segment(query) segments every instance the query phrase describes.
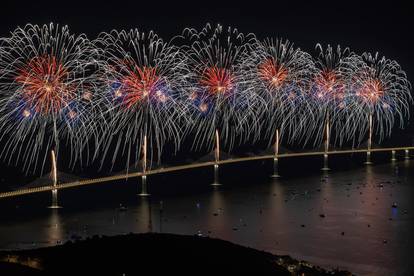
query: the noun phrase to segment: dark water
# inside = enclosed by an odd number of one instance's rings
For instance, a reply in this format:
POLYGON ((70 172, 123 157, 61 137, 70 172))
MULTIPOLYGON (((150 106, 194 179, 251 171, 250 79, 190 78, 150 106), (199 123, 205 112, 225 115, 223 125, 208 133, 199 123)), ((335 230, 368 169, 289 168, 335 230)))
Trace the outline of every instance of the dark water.
POLYGON ((193 235, 198 233, 231 241, 235 243, 278 254, 287 254, 329 268, 337 267, 349 270, 358 275, 411 275, 414 270, 411 254, 414 249, 412 235, 414 228, 414 211, 412 202, 414 187, 414 160, 365 166, 360 163, 350 166, 343 160, 332 165, 334 169, 326 175, 319 171, 320 160, 312 158, 288 162, 281 170, 285 177, 275 180, 267 178, 270 165, 259 163, 221 170, 224 185, 217 189, 209 186, 211 171, 201 170, 185 176, 171 175, 154 178, 152 188, 153 196, 147 199, 138 198, 135 194, 137 188, 132 180, 98 187, 64 191, 59 193, 63 209, 51 210, 44 208, 51 195, 41 194, 10 200, 1 204, 0 249, 27 248, 53 245, 78 236, 84 237, 96 234, 113 235, 125 233, 154 231, 193 235), (121 203, 129 208, 122 213, 116 208, 121 203), (398 208, 392 207, 395 202, 398 208))

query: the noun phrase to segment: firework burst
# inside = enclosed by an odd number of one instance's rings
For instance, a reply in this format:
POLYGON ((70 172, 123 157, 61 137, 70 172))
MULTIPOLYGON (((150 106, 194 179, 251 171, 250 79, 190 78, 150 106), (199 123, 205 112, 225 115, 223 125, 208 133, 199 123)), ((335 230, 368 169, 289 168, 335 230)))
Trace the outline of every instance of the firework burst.
POLYGON ((373 122, 375 131, 379 136, 380 141, 386 136, 390 135, 396 120, 397 120, 401 129, 404 125, 404 118, 409 117, 409 107, 412 102, 411 92, 410 94, 411 86, 405 73, 397 62, 380 56, 378 54, 364 53, 362 56, 363 64, 358 67, 353 77, 352 85, 354 101, 356 103, 365 122, 367 122, 369 116, 373 116, 373 122))
POLYGON ((286 40, 270 39, 260 41, 252 34, 244 35, 233 28, 207 24, 202 30, 187 29, 167 43, 152 32, 144 33, 134 30, 103 33, 91 43, 84 34, 76 36, 70 33, 67 26, 48 25, 40 26, 30 24, 13 31, 9 37, 0 38, 0 141, 3 147, 0 151, 0 158, 9 163, 21 164, 26 172, 44 168, 46 158, 51 150, 70 153, 70 167, 99 160, 102 167, 109 158, 112 168, 120 159, 128 167, 142 159, 144 169, 155 160, 161 163, 161 155, 166 146, 171 146, 173 152, 177 151, 186 134, 193 142, 193 149, 211 150, 215 145, 217 161, 220 147, 229 150, 239 144, 265 139, 271 144, 275 140, 275 152, 277 157, 280 137, 289 143, 319 146, 325 138, 325 151, 329 150, 329 137, 333 137, 332 145, 352 144, 358 146, 369 136, 368 149, 371 149, 373 129, 380 139, 390 135, 394 126, 403 127, 412 103, 411 86, 404 72, 396 61, 368 53, 359 56, 346 48, 316 45, 318 54, 315 59, 286 40))
POLYGON ((184 30, 183 35, 188 44, 183 47, 189 58, 188 64, 189 72, 186 79, 187 83, 186 88, 188 103, 193 120, 194 148, 198 149, 204 147, 211 150, 214 145, 214 141, 217 130, 224 145, 230 149, 234 146, 236 138, 240 138, 239 143, 243 142, 256 128, 255 123, 249 124, 254 121, 252 101, 253 93, 249 93, 244 77, 240 69, 240 65, 243 59, 248 53, 249 49, 248 45, 253 42, 254 35, 245 35, 230 27, 226 29, 219 25, 214 27, 208 24, 200 31, 189 29, 184 30))
POLYGON ((363 135, 358 136, 357 133, 361 128, 361 124, 362 120, 360 110, 353 100, 351 87, 352 79, 356 70, 362 63, 362 59, 348 48, 342 49, 339 45, 335 48, 329 45, 325 49, 319 44, 315 47, 319 53, 315 62, 317 71, 313 80, 313 84, 310 91, 311 95, 311 100, 314 107, 320 115, 314 133, 316 137, 315 144, 319 144, 328 130, 333 129, 334 135, 333 145, 337 143, 341 146, 345 141, 352 140, 356 140, 360 141, 363 135), (325 126, 330 126, 330 128, 324 130, 325 126))
POLYGON ((70 34, 67 26, 61 27, 52 24, 43 26, 27 25, 12 32, 10 37, 1 39, 0 70, 1 74, 0 91, 0 115, 1 141, 5 145, 0 154, 2 158, 8 162, 23 163, 24 171, 43 169, 45 159, 40 159, 54 147, 58 153, 61 142, 65 141, 69 144, 73 163, 80 157, 80 153, 85 146, 85 142, 91 133, 86 126, 88 120, 93 109, 89 103, 95 91, 94 78, 89 69, 94 63, 93 57, 96 53, 87 38, 83 35, 77 36, 70 34))
POLYGON ((154 151, 159 162, 164 144, 168 141, 172 141, 177 150, 182 136, 181 121, 186 113, 180 99, 180 88, 183 81, 183 73, 185 69, 185 59, 179 48, 164 41, 154 33, 142 33, 136 30, 106 33, 102 33, 94 43, 102 49, 103 58, 102 77, 101 75, 102 86, 101 90, 107 100, 104 109, 103 119, 107 125, 97 148, 96 157, 103 153, 103 161, 110 153, 113 166, 118 158, 124 158, 127 168, 132 163, 136 165, 140 159, 144 137, 148 137, 148 147, 152 149, 148 159, 153 160, 154 151), (110 148, 114 151, 109 153, 110 148))
POLYGON ((245 59, 243 67, 246 78, 253 91, 258 94, 260 101, 256 101, 258 105, 254 108, 257 113, 256 116, 261 124, 270 143, 274 142, 276 130, 279 129, 282 136, 287 135, 289 143, 299 138, 305 133, 305 129, 311 126, 314 121, 312 111, 308 106, 305 96, 306 91, 310 86, 309 81, 312 77, 315 71, 313 61, 310 55, 302 51, 287 40, 277 39, 267 39, 263 41, 257 41, 252 46, 252 51, 249 56, 245 59))

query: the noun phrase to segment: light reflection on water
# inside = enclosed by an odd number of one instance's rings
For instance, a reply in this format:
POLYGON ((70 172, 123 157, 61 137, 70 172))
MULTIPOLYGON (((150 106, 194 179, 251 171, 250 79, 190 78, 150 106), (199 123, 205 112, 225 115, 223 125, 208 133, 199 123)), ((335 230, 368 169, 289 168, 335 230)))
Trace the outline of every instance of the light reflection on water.
POLYGON ((138 198, 128 204, 128 211, 119 211, 111 205, 91 210, 70 211, 66 209, 49 211, 47 215, 4 220, 0 226, 0 248, 29 248, 58 244, 67 240, 99 234, 112 235, 134 232, 140 233, 153 231, 183 234, 197 234, 208 235, 277 254, 286 254, 327 267, 337 267, 349 270, 359 275, 405 275, 413 269, 410 255, 414 248, 411 234, 414 229, 412 204, 414 173, 412 164, 405 162, 363 167, 349 171, 324 173, 303 177, 274 179, 249 185, 216 188, 202 193, 161 198, 138 198), (398 208, 391 208, 394 202, 398 204, 398 208))

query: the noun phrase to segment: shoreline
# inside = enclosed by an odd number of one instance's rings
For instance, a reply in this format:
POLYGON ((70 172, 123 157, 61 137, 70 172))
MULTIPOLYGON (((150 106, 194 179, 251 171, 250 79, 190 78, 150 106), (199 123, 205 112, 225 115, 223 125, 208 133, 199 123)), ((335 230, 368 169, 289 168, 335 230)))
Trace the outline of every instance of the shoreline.
POLYGON ((69 241, 62 245, 28 250, 20 250, 0 251, 0 271, 8 272, 8 275, 70 275, 76 273, 95 273, 100 272, 104 275, 136 275, 143 272, 176 273, 184 273, 195 274, 208 272, 251 273, 269 275, 331 275, 346 276, 354 274, 346 271, 334 270, 326 270, 305 261, 299 261, 287 256, 280 256, 235 244, 227 241, 205 237, 170 234, 147 233, 145 234, 129 234, 109 237, 105 236, 96 236, 75 242, 69 241))

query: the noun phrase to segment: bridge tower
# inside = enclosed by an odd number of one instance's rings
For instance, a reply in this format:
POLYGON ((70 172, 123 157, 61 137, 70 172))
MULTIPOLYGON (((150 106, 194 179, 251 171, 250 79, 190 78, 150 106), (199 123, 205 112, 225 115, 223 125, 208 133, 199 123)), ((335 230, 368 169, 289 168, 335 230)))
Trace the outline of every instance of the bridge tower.
POLYGON ((147 174, 146 176, 147 170, 147 137, 145 134, 144 138, 143 147, 142 167, 141 186, 141 193, 139 193, 139 196, 145 197, 151 195, 148 193, 147 184, 147 174))
POLYGON ((273 167, 273 174, 270 176, 274 178, 278 178, 280 177, 278 169, 278 160, 279 152, 280 136, 279 129, 276 129, 275 137, 274 150, 273 167))
POLYGON ((327 117, 325 129, 325 145, 324 154, 323 158, 324 158, 323 166, 321 170, 324 171, 329 171, 330 169, 328 166, 328 157, 330 138, 330 129, 329 118, 327 117))
POLYGON ((391 152, 391 161, 394 162, 397 160, 396 157, 396 152, 397 151, 393 150, 391 152))
POLYGON ((219 170, 220 152, 219 136, 219 132, 216 128, 215 135, 215 155, 214 174, 214 180, 212 184, 210 185, 214 186, 218 186, 222 185, 219 182, 219 170))
POLYGON ((367 151, 366 162, 363 164, 370 165, 372 164, 371 158, 372 140, 373 127, 373 123, 372 112, 369 117, 369 133, 367 147, 367 151))
POLYGON ((52 169, 51 173, 52 183, 52 187, 55 189, 52 189, 52 200, 51 205, 47 208, 55 209, 62 208, 62 207, 58 205, 58 190, 56 189, 57 183, 58 185, 57 167, 57 163, 56 156, 54 150, 52 150, 51 153, 52 169))

